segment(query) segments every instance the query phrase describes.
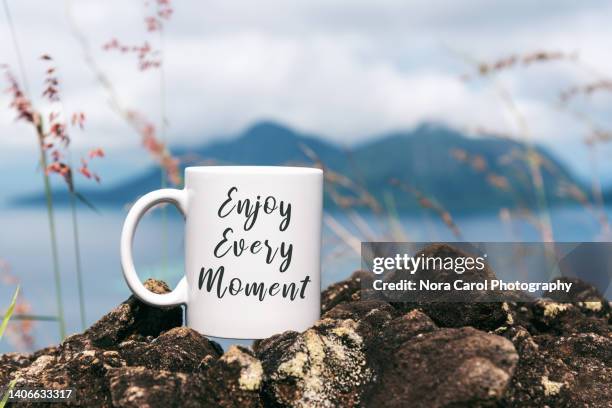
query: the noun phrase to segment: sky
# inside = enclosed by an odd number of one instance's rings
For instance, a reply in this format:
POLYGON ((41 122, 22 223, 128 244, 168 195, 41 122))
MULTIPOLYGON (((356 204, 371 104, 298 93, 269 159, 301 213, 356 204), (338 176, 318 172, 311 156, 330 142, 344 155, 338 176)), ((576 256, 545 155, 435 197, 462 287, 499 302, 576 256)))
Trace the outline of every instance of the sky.
MULTIPOLYGON (((154 1, 80 1, 4 0, 8 6, 23 59, 28 87, 38 108, 45 111, 53 108, 40 99, 45 65, 39 58, 43 53, 53 57, 60 81, 64 111, 84 111, 87 116, 86 130, 72 135, 76 152, 101 145, 111 153, 104 166, 111 183, 152 162, 145 154, 140 154, 140 139, 108 105, 108 96, 84 61, 84 52, 74 34, 74 27, 88 40, 91 57, 112 82, 121 104, 149 116, 159 125, 165 111, 167 140, 172 144, 190 145, 230 136, 261 119, 271 119, 349 147, 389 131, 412 128, 423 122, 439 122, 460 129, 482 128, 529 139, 549 147, 584 177, 588 177, 590 160, 582 141, 589 129, 558 105, 558 93, 570 87, 605 78, 612 70, 612 3, 603 1, 451 1, 362 0, 238 1, 174 2, 172 18, 164 24, 162 34, 146 32, 144 20, 154 5, 154 1), (474 73, 473 61, 492 61, 515 54, 521 55, 542 50, 576 54, 579 59, 514 68, 490 77, 464 81, 461 76, 474 73), (101 49, 113 37, 127 44, 150 43, 162 60, 163 70, 138 71, 136 56, 101 49), (528 125, 527 136, 501 96, 507 91, 528 125)), ((34 134, 26 124, 15 123, 6 93, 0 96, 0 169, 28 169, 28 178, 36 167, 34 134)), ((568 108, 588 116, 598 127, 612 128, 609 110, 612 93, 600 93, 573 101, 568 108)), ((6 63, 19 75, 19 66, 5 10, 0 11, 0 63, 6 63)), ((612 167, 600 162, 601 178, 612 183, 612 167)), ((17 189, 27 181, 16 176, 2 187, 17 189)), ((597 153, 604 158, 612 149, 604 147, 597 153)))

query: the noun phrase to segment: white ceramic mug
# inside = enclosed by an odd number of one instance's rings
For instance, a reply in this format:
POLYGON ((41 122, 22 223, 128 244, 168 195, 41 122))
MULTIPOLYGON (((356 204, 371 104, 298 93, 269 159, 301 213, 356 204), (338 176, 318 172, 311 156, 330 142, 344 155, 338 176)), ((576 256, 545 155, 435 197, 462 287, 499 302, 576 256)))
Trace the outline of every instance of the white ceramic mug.
POLYGON ((323 187, 323 172, 316 168, 252 166, 207 166, 186 168, 184 190, 162 189, 143 195, 131 208, 124 223, 121 239, 121 260, 124 276, 130 288, 137 297, 150 305, 161 306, 185 304, 187 325, 208 336, 242 339, 264 338, 288 330, 304 331, 320 317, 320 259, 323 187), (185 276, 171 293, 155 294, 145 288, 135 271, 132 255, 132 244, 136 226, 145 212, 153 206, 163 202, 175 204, 185 217, 185 276))

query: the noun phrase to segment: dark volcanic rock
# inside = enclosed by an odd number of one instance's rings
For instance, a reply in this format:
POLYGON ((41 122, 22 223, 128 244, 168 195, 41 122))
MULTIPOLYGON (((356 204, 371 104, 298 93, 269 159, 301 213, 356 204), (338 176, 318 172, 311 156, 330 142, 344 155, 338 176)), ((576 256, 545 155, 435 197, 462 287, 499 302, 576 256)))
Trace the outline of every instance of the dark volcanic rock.
POLYGON ((165 332, 149 343, 130 340, 119 344, 119 352, 129 365, 180 372, 192 372, 198 370, 202 359, 208 356, 219 358, 223 352, 217 344, 209 341, 206 337, 191 329, 184 327, 178 327, 165 332))
POLYGON ((259 407, 263 405, 261 394, 264 378, 262 363, 255 357, 252 351, 242 347, 232 346, 217 360, 208 360, 209 368, 201 374, 198 385, 202 391, 202 395, 199 399, 201 406, 234 407, 259 407))
MULTIPOLYGON (((236 382, 240 381, 240 364, 228 361, 227 353, 220 358, 222 351, 220 347, 193 330, 178 326, 182 325, 182 311, 180 307, 158 309, 143 304, 134 297, 130 298, 102 318, 82 334, 77 334, 66 338, 60 345, 43 349, 30 355, 12 353, 0 356, 0 378, 4 385, 16 377, 17 387, 30 388, 35 387, 49 389, 75 388, 76 399, 68 402, 69 405, 98 407, 127 406, 172 406, 165 404, 171 400, 187 402, 189 395, 182 400, 173 394, 179 389, 190 389, 194 387, 207 395, 205 401, 217 398, 217 406, 225 400, 226 406, 233 406, 227 394, 233 374, 236 382), (190 378, 186 373, 200 374, 201 367, 210 367, 214 365, 217 378, 223 378, 224 386, 220 387, 217 379, 192 383, 183 380, 190 378)), ((149 280, 145 285, 151 290, 160 293, 170 291, 164 282, 149 280)), ((249 388, 247 392, 259 400, 259 394, 249 388)))
POLYGON ((90 349, 67 354, 51 355, 42 355, 37 358, 28 366, 13 373, 13 377, 18 379, 16 387, 31 388, 59 389, 74 388, 76 398, 72 403, 78 406, 110 406, 108 383, 105 376, 109 369, 122 366, 122 362, 116 352, 90 349))
POLYGON ((296 407, 308 407, 359 406, 364 389, 373 379, 374 372, 368 366, 364 346, 364 339, 359 333, 359 323, 352 319, 338 320, 327 318, 321 320, 313 327, 302 333, 286 332, 257 343, 255 347, 256 354, 262 362, 266 378, 263 389, 265 401, 272 405, 296 407))
POLYGON ((365 300, 347 303, 342 303, 336 306, 322 316, 323 319, 328 319, 343 320, 350 319, 359 323, 357 330, 358 334, 362 336, 366 345, 379 334, 381 329, 399 313, 390 305, 386 302, 372 300, 372 301, 365 300))
POLYGON ((341 303, 355 301, 360 299, 360 293, 363 282, 362 280, 371 281, 371 274, 364 271, 357 271, 352 274, 350 278, 331 285, 321 293, 321 309, 323 314, 335 306, 341 303))
POLYGON ((206 370, 200 373, 189 374, 142 367, 124 367, 111 371, 109 377, 113 406, 138 408, 146 407, 262 407, 259 393, 263 379, 263 372, 261 364, 248 350, 232 346, 220 359, 207 358, 206 370))
MULTIPOLYGON (((501 293, 497 291, 454 291, 442 292, 418 290, 412 292, 411 301, 404 301, 406 297, 405 293, 400 291, 382 294, 390 300, 394 300, 393 305, 400 311, 404 313, 411 310, 418 309, 423 311, 438 325, 444 327, 460 327, 469 326, 488 331, 496 329, 506 323, 508 319, 508 311, 504 306, 503 302, 493 301, 501 299, 501 293)), ((394 282, 402 280, 413 280, 417 277, 427 276, 428 281, 453 284, 457 278, 457 274, 452 269, 436 268, 424 270, 422 265, 414 274, 408 271, 395 271, 389 275, 389 281, 394 282)), ((431 257, 445 259, 465 258, 470 253, 446 244, 435 244, 425 248, 414 256, 431 257)), ((466 283, 482 282, 488 280, 496 279, 495 272, 486 265, 481 271, 475 267, 467 268, 465 272, 461 274, 462 281, 466 283)), ((511 295, 504 293, 504 297, 524 301, 530 298, 525 295, 511 295)))
POLYGON ((32 356, 22 353, 13 352, 0 355, 0 384, 8 384, 11 378, 10 373, 18 370, 31 364, 32 360, 32 356))
MULTIPOLYGON (((386 279, 390 282, 398 282, 404 280, 411 280, 418 281, 425 277, 432 282, 453 284, 457 279, 457 273, 452 269, 445 269, 441 263, 435 263, 427 267, 423 262, 415 271, 403 270, 396 270, 385 275, 386 279)), ((446 302, 464 302, 482 300, 492 291, 455 291, 439 292, 417 289, 411 292, 412 301, 419 303, 446 302)), ((413 255, 421 258, 454 259, 478 256, 475 249, 469 252, 447 244, 432 244, 413 255)), ((473 265, 466 267, 460 278, 466 283, 475 283, 495 279, 495 274, 485 262, 484 268, 480 269, 473 265)), ((403 292, 392 292, 387 294, 391 300, 401 300, 392 298, 397 296, 401 298, 406 297, 403 292)))
POLYGON ((388 323, 377 338, 375 347, 373 347, 372 353, 377 359, 382 361, 382 365, 386 365, 390 360, 394 359, 394 352, 405 343, 415 337, 422 334, 432 332, 439 329, 429 317, 419 310, 412 310, 404 315, 393 320, 388 323))
POLYGON ((465 303, 441 303, 421 304, 421 309, 439 325, 443 327, 457 327, 470 326, 487 331, 492 330, 506 323, 508 314, 501 302, 465 303))
POLYGON ((174 373, 163 370, 156 370, 143 367, 124 367, 112 371, 109 376, 112 402, 114 406, 139 408, 140 407, 162 407, 197 406, 195 401, 189 405, 185 405, 182 396, 185 392, 190 392, 188 383, 189 377, 183 373, 174 373))
POLYGON ((572 302, 575 306, 579 308, 582 313, 587 315, 607 318, 610 314, 611 309, 610 304, 600 292, 594 287, 576 278, 566 277, 560 277, 559 281, 572 283, 569 293, 559 291, 551 292, 547 292, 545 295, 554 301, 560 303, 565 303, 572 302))
MULTIPOLYGON (((610 305, 593 288, 575 280, 574 303, 567 303, 565 298, 546 299, 535 302, 435 302, 390 303, 386 300, 369 300, 361 286, 368 277, 358 271, 349 279, 333 285, 322 293, 322 318, 312 327, 302 333, 288 331, 254 343, 253 350, 233 346, 224 353, 218 345, 195 331, 182 326, 182 311, 180 307, 162 309, 150 307, 131 297, 83 333, 68 337, 60 344, 30 354, 10 353, 0 356, 0 385, 17 378, 19 387, 76 388, 76 399, 66 404, 97 407, 376 407, 380 406, 441 407, 608 407, 612 398, 612 338, 610 334, 610 305)), ((162 282, 148 280, 147 287, 162 294, 170 289, 162 282)))
POLYGON ((533 336, 521 327, 510 330, 506 335, 513 341, 520 356, 519 363, 510 385, 504 396, 503 401, 506 406, 524 406, 609 407, 612 399, 612 339, 594 334, 578 334, 562 337, 546 335, 533 336))
POLYGON ((601 334, 605 334, 609 332, 609 324, 607 316, 602 316, 598 313, 602 308, 602 303, 598 302, 593 302, 597 310, 591 310, 581 302, 577 304, 565 303, 560 303, 548 300, 539 300, 532 305, 533 315, 533 324, 538 331, 544 333, 555 333, 560 335, 589 332, 601 334))
MULTIPOLYGON (((132 335, 151 336, 157 336, 162 332, 182 325, 182 308, 178 306, 166 308, 153 307, 145 304, 133 296, 92 325, 84 334, 97 346, 102 347, 112 346, 117 344, 132 335)), ((149 279, 143 283, 146 288, 155 293, 161 294, 170 292, 169 287, 163 282, 149 279)))
POLYGON ((383 327, 397 315, 396 310, 386 302, 374 301, 358 301, 339 304, 327 311, 316 325, 303 333, 287 332, 255 343, 254 348, 263 365, 266 378, 263 390, 266 402, 273 405, 297 407, 322 406, 359 406, 363 394, 373 380, 377 369, 375 364, 368 356, 383 327))
POLYGON ((607 303, 601 293, 594 287, 585 282, 573 277, 561 277, 554 280, 566 283, 572 283, 571 290, 567 293, 562 291, 546 292, 545 295, 555 301, 560 302, 574 302, 599 301, 607 303))
POLYGON ((396 351, 390 364, 384 368, 381 378, 376 388, 368 398, 369 404, 388 407, 434 407, 465 406, 475 407, 494 406, 504 393, 518 361, 518 356, 512 343, 504 338, 482 332, 472 328, 442 329, 419 335, 403 343, 396 351))

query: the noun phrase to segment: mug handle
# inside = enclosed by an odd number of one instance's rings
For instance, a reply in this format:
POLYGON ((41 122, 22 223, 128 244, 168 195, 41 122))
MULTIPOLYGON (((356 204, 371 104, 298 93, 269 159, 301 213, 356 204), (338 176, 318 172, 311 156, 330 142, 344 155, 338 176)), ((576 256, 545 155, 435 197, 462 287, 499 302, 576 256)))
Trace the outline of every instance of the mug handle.
POLYGON ((121 261, 124 277, 129 287, 136 297, 147 304, 155 306, 173 306, 187 303, 187 284, 184 276, 174 290, 169 293, 163 294, 157 294, 150 291, 142 284, 135 269, 132 254, 132 247, 135 230, 142 216, 151 208, 157 204, 165 202, 174 204, 185 217, 187 209, 187 193, 185 190, 171 189, 159 189, 143 196, 136 201, 129 211, 124 223, 121 235, 120 251, 121 261))

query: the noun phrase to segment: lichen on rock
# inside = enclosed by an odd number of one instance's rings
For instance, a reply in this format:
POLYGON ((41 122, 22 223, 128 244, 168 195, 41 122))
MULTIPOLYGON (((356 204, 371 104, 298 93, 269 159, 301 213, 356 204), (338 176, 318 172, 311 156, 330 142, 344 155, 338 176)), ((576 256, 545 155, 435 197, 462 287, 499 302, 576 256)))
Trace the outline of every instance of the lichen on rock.
POLYGON ((373 372, 367 365, 367 360, 363 346, 363 340, 358 331, 358 323, 350 319, 337 320, 328 318, 319 321, 314 327, 300 334, 289 332, 273 337, 270 341, 259 342, 255 350, 263 364, 267 379, 264 388, 265 396, 271 403, 294 407, 313 407, 358 406, 364 388, 373 378, 373 372))
POLYGON ((546 396, 550 396, 559 394, 561 387, 565 384, 562 382, 558 382, 552 381, 548 379, 548 376, 543 376, 541 380, 541 383, 544 389, 544 395, 546 396))
POLYGON ((263 369, 260 361, 240 347, 234 346, 230 346, 227 352, 221 356, 220 360, 229 363, 237 362, 241 366, 240 375, 238 381, 240 388, 246 391, 258 391, 261 387, 263 380, 263 369))

